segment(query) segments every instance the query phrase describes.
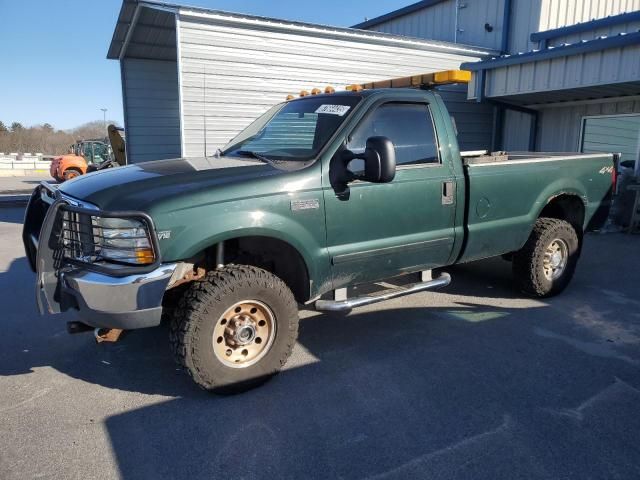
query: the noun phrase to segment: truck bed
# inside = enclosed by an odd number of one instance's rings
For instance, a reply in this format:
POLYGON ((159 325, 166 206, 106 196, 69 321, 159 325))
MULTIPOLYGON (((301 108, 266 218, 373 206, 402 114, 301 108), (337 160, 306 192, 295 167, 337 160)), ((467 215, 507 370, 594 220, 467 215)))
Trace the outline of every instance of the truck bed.
POLYGON ((563 195, 571 196, 579 202, 575 207, 576 220, 585 230, 596 228, 605 221, 612 190, 612 172, 614 168, 614 154, 596 154, 529 152, 498 152, 494 154, 479 152, 462 152, 467 187, 467 238, 461 261, 470 261, 518 250, 523 246, 531 231, 532 226, 550 199, 563 195), (581 206, 584 210, 584 214, 579 213, 581 206))

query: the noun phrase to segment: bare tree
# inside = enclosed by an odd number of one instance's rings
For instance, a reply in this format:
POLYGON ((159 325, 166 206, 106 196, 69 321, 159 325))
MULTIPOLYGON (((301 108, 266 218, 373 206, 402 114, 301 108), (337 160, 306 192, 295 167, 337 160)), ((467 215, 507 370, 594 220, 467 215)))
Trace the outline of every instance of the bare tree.
POLYGON ((105 134, 102 120, 89 122, 67 131, 57 130, 50 124, 36 125, 28 128, 17 122, 12 123, 9 129, 0 121, 0 152, 36 153, 37 152, 52 155, 67 153, 70 145, 80 140, 104 138, 105 134))

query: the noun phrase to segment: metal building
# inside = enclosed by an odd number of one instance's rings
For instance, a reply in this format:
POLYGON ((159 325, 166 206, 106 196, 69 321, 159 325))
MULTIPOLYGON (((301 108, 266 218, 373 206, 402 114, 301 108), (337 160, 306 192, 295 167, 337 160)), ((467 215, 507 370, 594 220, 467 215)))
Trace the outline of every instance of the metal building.
MULTIPOLYGON (((269 107, 284 100, 287 94, 328 85, 341 87, 347 84, 456 68, 463 62, 472 62, 498 52, 489 48, 457 45, 448 42, 404 37, 390 34, 294 22, 142 0, 124 0, 107 57, 119 60, 121 66, 125 124, 127 135, 129 161, 134 162, 182 156, 210 155, 269 107)), ((442 94, 458 115, 472 109, 474 114, 460 115, 461 145, 466 149, 482 149, 491 139, 492 109, 465 101, 466 92, 449 88, 442 94)))
POLYGON ((426 0, 354 26, 358 28, 501 50, 502 55, 479 62, 469 62, 462 66, 474 72, 469 98, 495 105, 498 119, 493 148, 559 151, 623 151, 623 159, 634 160, 639 156, 640 118, 640 0, 426 0))

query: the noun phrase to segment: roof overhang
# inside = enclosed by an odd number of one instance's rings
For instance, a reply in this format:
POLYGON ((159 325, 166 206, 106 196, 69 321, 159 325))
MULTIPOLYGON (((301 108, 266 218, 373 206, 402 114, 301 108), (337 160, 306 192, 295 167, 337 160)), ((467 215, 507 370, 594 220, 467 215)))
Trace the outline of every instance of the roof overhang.
POLYGON ((485 99, 523 105, 585 100, 640 94, 640 32, 633 32, 604 37, 551 47, 519 54, 500 56, 477 62, 464 63, 461 68, 474 72, 468 97, 481 101, 485 99))
MULTIPOLYGON (((141 43, 145 46, 152 47, 153 40, 159 35, 157 30, 141 36, 148 37, 147 41, 136 36, 140 25, 150 26, 140 20, 151 12, 161 12, 165 16, 158 14, 158 18, 165 18, 156 22, 168 21, 168 17, 180 17, 201 18, 206 21, 213 21, 248 28, 292 32, 298 31, 302 34, 310 34, 332 38, 345 39, 367 43, 402 46, 408 48, 412 48, 479 58, 497 54, 494 50, 439 41, 419 39, 378 32, 359 30, 353 28, 337 27, 251 15, 233 13, 224 11, 145 0, 124 0, 122 5, 107 57, 111 59, 119 59, 130 55, 131 44, 141 43)), ((159 27, 167 26, 160 23, 159 27)))
POLYGON ((546 46, 546 42, 553 39, 597 30, 610 27, 616 25, 640 21, 640 11, 633 11, 588 21, 544 31, 531 33, 530 38, 531 42, 543 42, 542 47, 546 46))
POLYGON ((178 9, 154 2, 131 0, 123 0, 121 8, 107 55, 107 59, 122 59, 125 55, 136 58, 175 59, 176 55, 176 36, 175 19, 178 9))

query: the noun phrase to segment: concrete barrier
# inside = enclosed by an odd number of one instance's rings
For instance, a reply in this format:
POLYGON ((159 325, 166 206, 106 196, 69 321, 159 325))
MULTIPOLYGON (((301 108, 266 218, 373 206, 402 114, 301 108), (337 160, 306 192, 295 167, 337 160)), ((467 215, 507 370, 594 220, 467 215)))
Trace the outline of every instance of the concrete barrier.
POLYGON ((35 161, 13 160, 0 159, 0 177, 38 175, 49 174, 50 162, 44 161, 35 161))

